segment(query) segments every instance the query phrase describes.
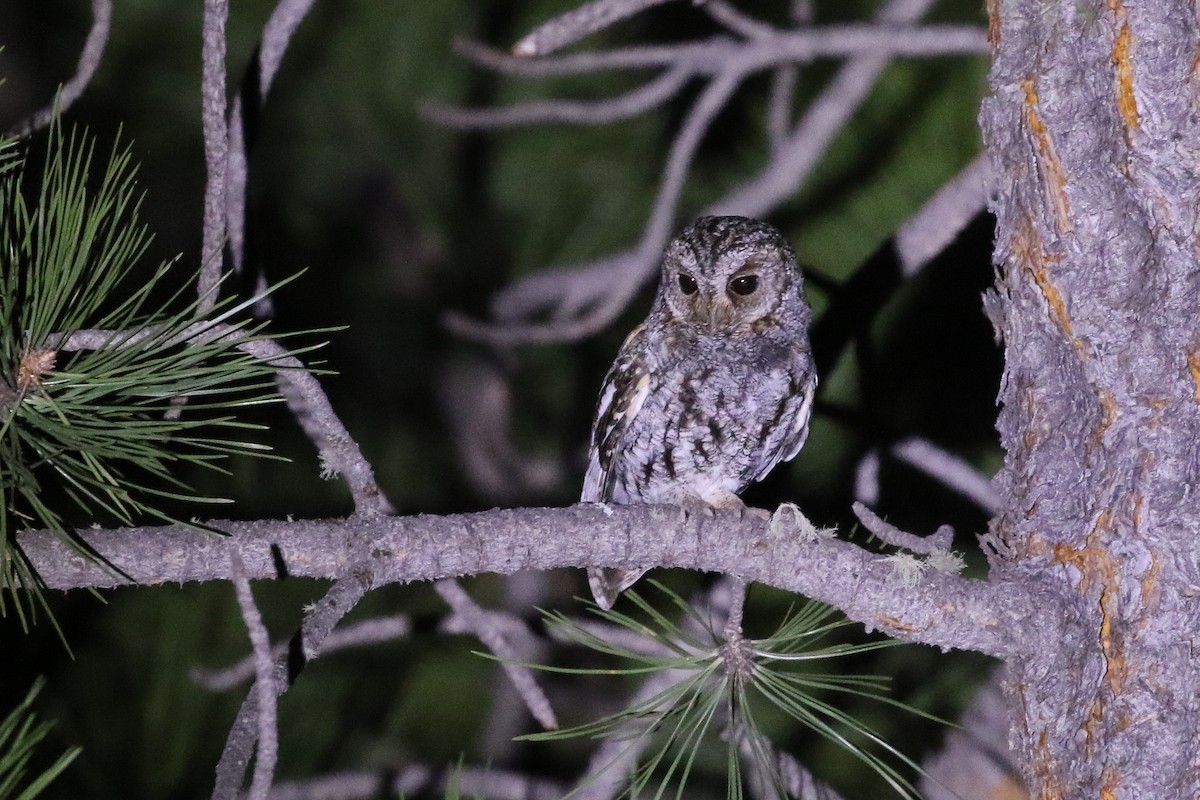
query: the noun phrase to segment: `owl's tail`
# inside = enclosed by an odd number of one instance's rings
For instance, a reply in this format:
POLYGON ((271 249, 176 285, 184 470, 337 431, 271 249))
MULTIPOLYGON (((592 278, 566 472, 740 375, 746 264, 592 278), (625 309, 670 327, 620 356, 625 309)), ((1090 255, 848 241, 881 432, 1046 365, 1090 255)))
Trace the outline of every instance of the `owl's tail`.
POLYGON ((626 570, 607 568, 590 568, 588 572, 588 582, 595 600, 601 608, 606 610, 612 607, 620 593, 634 584, 647 570, 643 569, 635 570, 626 570))

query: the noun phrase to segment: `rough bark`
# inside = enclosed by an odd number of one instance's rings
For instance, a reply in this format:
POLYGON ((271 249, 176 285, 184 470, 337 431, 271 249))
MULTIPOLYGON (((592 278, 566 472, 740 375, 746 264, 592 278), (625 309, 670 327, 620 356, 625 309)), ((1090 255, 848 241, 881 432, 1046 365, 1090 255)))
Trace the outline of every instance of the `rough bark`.
POLYGON ((1179 0, 991 0, 988 10, 995 57, 981 123, 996 175, 998 293, 987 304, 1007 350, 998 426, 1007 456, 997 483, 1005 504, 992 529, 1002 546, 992 575, 1055 591, 1067 610, 1058 636, 1009 661, 1006 689, 1013 714, 1012 740, 1036 798, 1192 798, 1200 796, 1200 663, 1196 656, 1200 627, 1200 517, 1193 494, 1200 462, 1200 284, 1198 231, 1200 130, 1197 5, 1179 0))
POLYGON ((729 511, 681 516, 676 507, 579 505, 561 509, 527 508, 441 516, 384 517, 370 514, 341 520, 253 521, 212 521, 209 525, 230 535, 226 538, 181 525, 78 532, 97 553, 122 569, 124 576, 78 553, 55 534, 25 531, 17 538, 49 589, 63 589, 228 579, 231 550, 238 550, 249 579, 289 576, 337 579, 351 574, 370 586, 492 572, 508 574, 522 570, 586 566, 629 568, 656 565, 720 572, 799 593, 835 605, 853 619, 897 637, 941 647, 971 649, 1006 659, 1024 650, 1030 638, 1041 641, 1053 634, 1058 616, 1054 598, 1002 580, 980 581, 930 569, 913 582, 888 558, 834 537, 804 532, 786 512, 770 521, 729 511))

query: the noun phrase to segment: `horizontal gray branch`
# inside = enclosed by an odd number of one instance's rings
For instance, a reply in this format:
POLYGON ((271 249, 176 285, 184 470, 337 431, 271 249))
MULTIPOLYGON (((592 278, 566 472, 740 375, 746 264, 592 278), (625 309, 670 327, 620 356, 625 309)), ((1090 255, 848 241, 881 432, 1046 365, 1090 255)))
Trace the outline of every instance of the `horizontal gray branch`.
MULTIPOLYGON (((141 585, 229 579, 229 549, 236 542, 249 578, 275 578, 282 563, 289 575, 333 579, 353 570, 352 541, 369 541, 374 576, 360 576, 375 586, 482 573, 587 566, 633 568, 651 565, 728 573, 828 602, 866 626, 903 639, 949 648, 974 650, 1004 658, 1049 640, 1061 615, 1056 598, 1008 582, 975 580, 930 570, 914 585, 886 558, 834 537, 805 535, 799 526, 726 511, 682 517, 678 508, 651 506, 617 507, 583 504, 565 508, 523 508, 444 516, 365 517, 329 520, 214 522, 205 523, 230 534, 228 539, 181 525, 81 531, 87 542, 141 585)), ((130 581, 81 555, 51 532, 25 531, 17 537, 49 588, 115 587, 130 581)))

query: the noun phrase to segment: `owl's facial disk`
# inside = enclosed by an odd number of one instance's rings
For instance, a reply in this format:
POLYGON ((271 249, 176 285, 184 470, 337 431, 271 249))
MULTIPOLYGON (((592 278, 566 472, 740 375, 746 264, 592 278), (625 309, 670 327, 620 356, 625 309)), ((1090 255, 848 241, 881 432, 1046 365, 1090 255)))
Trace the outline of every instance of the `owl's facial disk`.
POLYGON ((780 269, 764 269, 764 263, 771 259, 779 259, 781 254, 759 252, 750 253, 724 253, 716 264, 698 264, 693 254, 678 251, 664 263, 663 290, 673 318, 707 333, 749 333, 754 325, 775 310, 783 287, 778 285, 780 269))

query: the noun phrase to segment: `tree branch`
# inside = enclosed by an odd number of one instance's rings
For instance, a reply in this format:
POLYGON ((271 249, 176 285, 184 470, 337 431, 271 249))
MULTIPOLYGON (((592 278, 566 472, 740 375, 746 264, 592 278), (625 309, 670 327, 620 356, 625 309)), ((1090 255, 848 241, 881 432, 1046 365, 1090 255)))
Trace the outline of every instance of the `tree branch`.
MULTIPOLYGON (((360 621, 337 628, 329 634, 322 646, 322 654, 327 655, 340 650, 369 646, 406 637, 411 633, 412 623, 408 615, 390 615, 360 621)), ((252 654, 235 663, 221 668, 193 667, 188 674, 193 682, 212 692, 227 691, 255 677, 256 671, 255 656, 252 654)), ((281 641, 270 648, 271 659, 278 659, 287 654, 289 641, 281 641)))
POLYGON ((516 662, 521 658, 503 631, 494 621, 496 615, 491 615, 478 605, 457 582, 451 579, 445 579, 435 582, 435 589, 468 631, 473 634, 501 660, 500 664, 532 715, 545 729, 558 729, 558 723, 550 702, 534 677, 532 670, 516 662))
POLYGON ((248 179, 248 149, 253 143, 253 131, 248 131, 247 119, 256 119, 259 114, 292 36, 316 0, 279 0, 264 27, 256 56, 243 78, 241 87, 232 102, 229 125, 228 185, 225 202, 225 212, 232 266, 235 272, 241 272, 244 258, 246 211, 246 190, 248 179))
POLYGON ((230 564, 238 605, 248 630, 256 678, 253 691, 257 707, 257 727, 258 747, 248 800, 265 800, 272 784, 278 756, 277 694, 273 685, 273 668, 269 636, 255 602, 240 556, 235 547, 230 554, 230 564))
MULTIPOLYGON (((326 578, 344 575, 355 561, 351 541, 367 541, 376 585, 493 572, 589 566, 631 568, 648 564, 728 573, 828 602, 863 624, 903 639, 952 648, 975 650, 1003 658, 1053 641, 1062 632, 1045 630, 1059 604, 1057 596, 998 580, 980 581, 930 570, 917 585, 909 587, 886 558, 846 541, 804 533, 799 522, 780 513, 769 523, 751 514, 739 519, 734 512, 694 515, 681 523, 676 507, 605 507, 583 504, 561 509, 529 508, 444 516, 386 517, 296 521, 206 522, 233 538, 214 536, 180 525, 77 532, 94 549, 143 584, 226 579, 229 548, 239 547, 251 578, 274 577, 281 558, 291 575, 326 578)), ((118 573, 78 553, 51 531, 25 531, 17 539, 49 588, 110 587, 129 584, 118 573)))
POLYGON ((669 0, 593 0, 544 23, 513 45, 513 51, 516 55, 526 57, 549 53, 562 48, 606 27, 655 5, 659 5, 669 0))
MULTIPOLYGON (((283 694, 308 663, 320 653, 324 642, 337 623, 352 609, 372 586, 369 570, 363 562, 348 562, 342 572, 346 577, 336 580, 324 597, 309 609, 298 633, 299 647, 289 648, 288 655, 275 661, 269 687, 277 695, 283 694), (293 653, 300 659, 297 664, 291 660, 293 653)), ((216 779, 212 796, 213 800, 235 800, 238 796, 247 765, 258 738, 257 688, 252 687, 243 703, 231 728, 216 771, 216 779)), ((353 543, 357 537, 352 533, 345 537, 342 547, 348 552, 356 549, 353 543)), ((246 552, 230 540, 225 540, 243 556, 246 552)), ((248 577, 256 577, 253 565, 247 572, 248 577)), ((273 570, 269 576, 276 577, 273 570)))
POLYGON ((13 126, 9 133, 20 138, 48 126, 56 115, 61 115, 79 98, 93 77, 103 56, 110 30, 112 13, 112 0, 92 0, 93 22, 81 51, 75 74, 62 86, 51 103, 13 126))
POLYGON ((202 42, 202 77, 201 81, 202 121, 206 170, 200 274, 197 289, 200 300, 198 314, 202 315, 216 303, 223 266, 222 253, 225 241, 225 212, 229 142, 226 120, 226 44, 225 31, 228 14, 228 0, 204 0, 202 42))
MULTIPOLYGON (((318 449, 323 470, 346 480, 357 514, 388 514, 393 510, 378 486, 372 468, 337 415, 315 376, 305 368, 301 361, 272 339, 254 338, 242 328, 219 321, 230 316, 237 309, 226 309, 217 320, 201 321, 188 326, 176 340, 179 344, 205 342, 225 338, 235 339, 237 348, 275 366, 280 391, 300 426, 318 449)), ((93 350, 114 347, 132 347, 157 334, 152 326, 136 332, 90 329, 50 337, 51 346, 64 351, 93 350)))

